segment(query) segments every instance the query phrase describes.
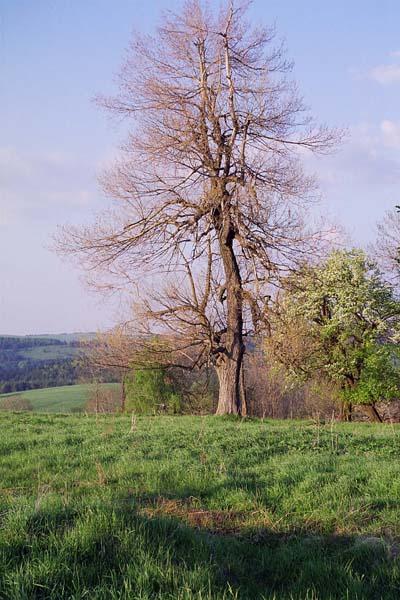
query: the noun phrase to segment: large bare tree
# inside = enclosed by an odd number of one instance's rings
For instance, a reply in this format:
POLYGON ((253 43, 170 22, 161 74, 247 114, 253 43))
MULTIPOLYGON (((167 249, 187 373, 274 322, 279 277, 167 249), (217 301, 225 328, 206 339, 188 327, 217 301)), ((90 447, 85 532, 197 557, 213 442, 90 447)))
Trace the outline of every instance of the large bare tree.
POLYGON ((298 156, 306 150, 316 153, 328 151, 337 140, 337 133, 314 124, 294 84, 286 78, 291 69, 281 45, 275 43, 274 29, 250 27, 244 18, 248 3, 230 2, 217 14, 199 0, 188 0, 178 15, 167 13, 155 36, 134 35, 119 77, 119 94, 113 98, 101 98, 100 103, 113 113, 126 117, 132 125, 118 161, 102 178, 103 187, 116 202, 115 210, 101 217, 93 227, 69 229, 61 242, 62 250, 80 255, 90 268, 133 284, 139 289, 140 316, 135 319, 149 331, 170 334, 169 357, 186 368, 210 363, 216 367, 220 386, 217 413, 247 414, 242 379, 246 336, 258 329, 270 291, 269 287, 281 268, 290 267, 296 256, 310 253, 318 237, 305 223, 306 208, 314 190, 314 181, 303 172, 298 156))

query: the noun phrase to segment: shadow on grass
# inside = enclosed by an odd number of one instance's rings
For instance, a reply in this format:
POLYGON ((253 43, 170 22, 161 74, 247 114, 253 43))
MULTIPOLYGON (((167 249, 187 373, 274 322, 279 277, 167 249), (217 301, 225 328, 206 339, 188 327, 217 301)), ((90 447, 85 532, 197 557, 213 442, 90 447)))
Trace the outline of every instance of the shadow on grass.
POLYGON ((303 531, 293 531, 289 534, 278 533, 267 529, 232 534, 227 526, 227 520, 237 518, 237 513, 218 519, 217 511, 204 511, 212 521, 202 520, 189 525, 176 515, 145 515, 132 505, 132 498, 118 504, 61 510, 43 507, 22 519, 13 539, 1 549, 1 562, 8 567, 0 577, 0 597, 12 600, 39 599, 150 599, 254 599, 299 600, 366 599, 398 600, 400 592, 400 566, 398 558, 390 557, 387 546, 377 541, 340 536, 313 535, 303 531))

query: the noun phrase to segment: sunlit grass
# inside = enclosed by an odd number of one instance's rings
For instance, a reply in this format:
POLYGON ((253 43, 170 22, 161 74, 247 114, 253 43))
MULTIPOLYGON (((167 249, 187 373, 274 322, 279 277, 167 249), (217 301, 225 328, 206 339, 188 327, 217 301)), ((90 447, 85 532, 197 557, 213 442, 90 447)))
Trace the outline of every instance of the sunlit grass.
POLYGON ((319 426, 311 423, 245 420, 209 417, 164 417, 131 419, 128 415, 110 416, 0 414, 0 486, 0 597, 5 599, 58 598, 219 599, 225 598, 304 599, 397 599, 400 594, 400 427, 366 424, 319 426))

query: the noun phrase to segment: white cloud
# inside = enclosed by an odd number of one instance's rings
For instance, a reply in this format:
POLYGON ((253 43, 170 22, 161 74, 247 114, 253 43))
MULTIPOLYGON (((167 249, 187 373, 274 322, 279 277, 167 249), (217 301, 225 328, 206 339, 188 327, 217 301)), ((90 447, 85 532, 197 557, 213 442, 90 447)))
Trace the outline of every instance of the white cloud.
MULTIPOLYGON (((400 83, 400 51, 395 51, 390 53, 391 60, 393 61, 388 64, 384 64, 373 67, 363 75, 366 77, 373 80, 381 85, 388 85, 398 83, 400 83)), ((359 76, 363 77, 360 73, 359 76)))
POLYGON ((33 155, 12 147, 0 147, 0 224, 12 225, 22 220, 26 222, 63 222, 68 219, 79 221, 89 209, 94 209, 99 194, 96 178, 96 166, 88 162, 83 162, 59 152, 50 152, 33 155))
POLYGON ((365 123, 352 127, 349 142, 343 153, 343 161, 340 166, 343 174, 352 180, 360 185, 368 185, 378 189, 382 186, 400 185, 400 164, 397 153, 393 152, 399 142, 399 127, 390 120, 382 120, 379 124, 365 123))
POLYGON ((336 154, 328 156, 310 158, 306 166, 316 174, 322 193, 323 210, 345 226, 355 244, 371 243, 375 230, 375 223, 380 219, 386 210, 392 209, 396 204, 400 204, 400 122, 381 119, 376 122, 363 122, 352 126, 346 138, 336 154))
POLYGON ((400 187, 400 162, 398 152, 400 145, 400 125, 390 120, 383 120, 377 124, 361 123, 350 128, 349 134, 342 145, 334 155, 311 161, 311 168, 316 170, 318 178, 323 188, 333 189, 339 186, 354 190, 354 196, 374 191, 379 194, 383 189, 397 191, 400 187))
POLYGON ((378 83, 382 85, 388 85, 400 82, 400 65, 383 65, 372 68, 369 73, 370 78, 374 79, 378 83))
POLYGON ((389 120, 383 120, 380 125, 380 129, 383 137, 383 144, 388 147, 396 148, 400 148, 400 125, 393 122, 389 120))

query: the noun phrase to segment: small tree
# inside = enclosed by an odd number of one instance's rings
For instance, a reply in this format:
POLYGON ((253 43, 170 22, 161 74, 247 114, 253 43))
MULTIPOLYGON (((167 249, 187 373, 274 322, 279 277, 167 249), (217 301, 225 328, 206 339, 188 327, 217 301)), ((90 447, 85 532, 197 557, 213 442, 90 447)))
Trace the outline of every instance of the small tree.
POLYGON ((161 367, 153 366, 155 367, 141 370, 137 370, 130 376, 126 377, 126 409, 131 410, 139 414, 150 414, 159 412, 180 413, 182 408, 182 398, 180 393, 174 389, 173 382, 169 377, 165 369, 161 367))
POLYGON ((106 381, 112 380, 121 382, 120 405, 120 410, 125 411, 126 391, 125 381, 132 373, 132 363, 133 359, 138 352, 139 342, 132 337, 123 325, 108 331, 97 335, 95 340, 93 340, 87 350, 87 370, 90 382, 94 382, 94 390, 91 400, 90 405, 96 406, 96 398, 101 398, 98 394, 100 388, 99 383, 103 381, 106 375, 106 381))
POLYGON ((297 376, 306 379, 319 372, 337 384, 341 401, 341 417, 350 420, 352 403, 357 403, 375 420, 381 420, 375 406, 377 401, 395 399, 399 393, 399 378, 396 342, 399 331, 400 305, 395 296, 393 287, 383 281, 381 274, 376 265, 360 250, 334 251, 323 265, 306 265, 297 273, 286 280, 284 293, 280 297, 272 324, 273 334, 267 344, 274 356, 297 376))
POLYGON ((106 384, 102 384, 96 381, 89 386, 88 395, 84 411, 97 414, 106 413, 113 413, 121 411, 121 394, 119 390, 111 387, 106 384))

